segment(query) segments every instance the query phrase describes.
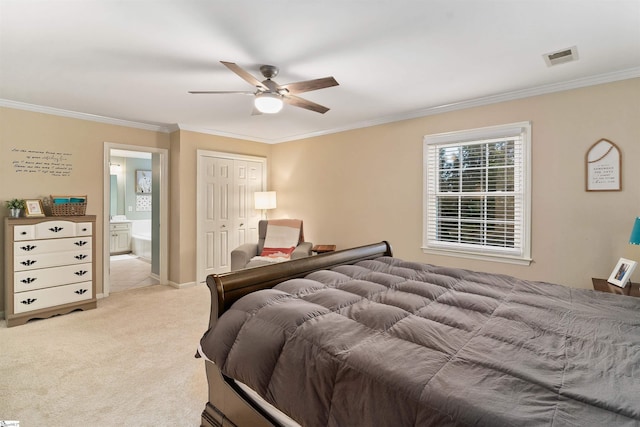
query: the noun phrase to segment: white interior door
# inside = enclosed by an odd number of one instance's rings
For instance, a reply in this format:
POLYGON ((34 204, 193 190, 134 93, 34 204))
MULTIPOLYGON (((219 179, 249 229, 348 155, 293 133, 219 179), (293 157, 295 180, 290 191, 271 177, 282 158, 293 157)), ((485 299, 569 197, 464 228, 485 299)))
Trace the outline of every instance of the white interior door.
POLYGON ((225 155, 221 153, 203 152, 198 151, 198 216, 197 237, 198 268, 197 280, 202 283, 208 274, 218 274, 230 271, 230 254, 233 249, 246 242, 257 242, 258 236, 257 230, 260 213, 254 209, 253 196, 254 191, 262 191, 265 186, 265 159, 242 156, 225 155))
POLYGON ((200 160, 200 169, 203 181, 201 188, 200 200, 204 202, 204 208, 202 213, 202 233, 204 237, 204 249, 201 254, 205 271, 205 275, 229 271, 230 267, 230 246, 232 238, 232 220, 233 214, 232 209, 233 175, 233 160, 204 156, 200 160))
POLYGON ((235 160, 234 163, 234 181, 235 213, 233 229, 235 238, 234 247, 249 242, 257 242, 258 236, 258 222, 260 218, 260 212, 254 209, 253 193, 257 191, 262 191, 263 185, 263 164, 259 162, 235 160))

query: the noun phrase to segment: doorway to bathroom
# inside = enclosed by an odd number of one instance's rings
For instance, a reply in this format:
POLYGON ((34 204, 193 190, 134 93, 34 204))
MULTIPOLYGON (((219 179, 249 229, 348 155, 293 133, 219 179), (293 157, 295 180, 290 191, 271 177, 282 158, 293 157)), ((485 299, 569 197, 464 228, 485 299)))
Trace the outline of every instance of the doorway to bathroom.
POLYGON ((167 282, 167 220, 168 216, 167 199, 167 150, 111 143, 105 143, 104 255, 103 293, 105 297, 111 293, 167 282))

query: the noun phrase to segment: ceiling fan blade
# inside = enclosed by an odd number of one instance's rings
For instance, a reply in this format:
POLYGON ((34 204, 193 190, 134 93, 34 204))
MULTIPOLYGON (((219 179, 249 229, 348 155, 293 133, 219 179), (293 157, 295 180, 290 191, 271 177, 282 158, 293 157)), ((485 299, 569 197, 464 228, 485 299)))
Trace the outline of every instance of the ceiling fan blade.
POLYGON ((283 96, 283 101, 293 106, 302 108, 317 112, 323 114, 330 110, 329 108, 305 99, 295 96, 291 95, 283 96))
POLYGON ((332 76, 323 78, 305 81, 286 84, 279 87, 287 90, 292 94, 302 93, 339 85, 339 84, 332 76))
POLYGON ((219 61, 224 65, 243 79, 253 86, 264 89, 265 91, 269 89, 261 82, 254 77, 249 73, 235 63, 219 61))
POLYGON ((188 91, 188 93, 193 94, 237 94, 254 95, 255 93, 251 91, 188 91))

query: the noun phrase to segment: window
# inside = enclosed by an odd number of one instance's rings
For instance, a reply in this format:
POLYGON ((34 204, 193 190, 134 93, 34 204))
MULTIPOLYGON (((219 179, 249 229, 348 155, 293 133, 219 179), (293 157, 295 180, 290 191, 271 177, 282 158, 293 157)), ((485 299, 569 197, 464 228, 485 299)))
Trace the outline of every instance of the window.
POLYGON ((442 134, 428 135, 424 137, 424 205, 423 248, 424 252, 526 264, 530 262, 530 143, 531 126, 529 122, 442 134))

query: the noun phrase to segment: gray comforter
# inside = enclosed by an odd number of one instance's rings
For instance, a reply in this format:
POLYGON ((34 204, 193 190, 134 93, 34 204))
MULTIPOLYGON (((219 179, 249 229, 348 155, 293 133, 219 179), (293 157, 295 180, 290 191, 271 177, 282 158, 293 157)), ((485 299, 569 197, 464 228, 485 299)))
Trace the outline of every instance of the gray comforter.
POLYGON ((321 271, 245 296, 218 320, 216 327, 202 338, 202 351, 219 366, 224 374, 250 386, 267 400, 304 426, 640 426, 640 298, 620 296, 503 276, 401 261, 386 257, 321 271))

